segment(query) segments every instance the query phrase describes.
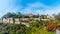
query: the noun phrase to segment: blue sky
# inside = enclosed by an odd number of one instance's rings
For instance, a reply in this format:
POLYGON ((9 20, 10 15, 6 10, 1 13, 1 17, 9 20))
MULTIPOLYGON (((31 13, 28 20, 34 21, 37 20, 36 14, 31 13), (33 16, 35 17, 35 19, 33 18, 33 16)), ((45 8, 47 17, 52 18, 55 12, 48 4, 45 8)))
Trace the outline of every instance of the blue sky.
POLYGON ((60 0, 0 0, 0 17, 1 17, 7 13, 8 12, 16 12, 14 13, 19 12, 20 12, 24 14, 30 14, 28 13, 39 14, 37 13, 42 14, 50 14, 48 15, 56 14, 60 12, 60 0))

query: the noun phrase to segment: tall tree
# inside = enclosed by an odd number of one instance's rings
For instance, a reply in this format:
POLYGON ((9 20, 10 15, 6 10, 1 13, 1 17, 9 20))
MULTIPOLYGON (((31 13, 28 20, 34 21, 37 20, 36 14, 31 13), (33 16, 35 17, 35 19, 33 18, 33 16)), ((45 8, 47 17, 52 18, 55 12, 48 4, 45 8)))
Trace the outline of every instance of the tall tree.
POLYGON ((21 25, 21 20, 22 16, 20 12, 18 12, 18 17, 21 25))
POLYGON ((56 14, 58 15, 54 15, 54 18, 58 21, 60 21, 60 13, 56 14))

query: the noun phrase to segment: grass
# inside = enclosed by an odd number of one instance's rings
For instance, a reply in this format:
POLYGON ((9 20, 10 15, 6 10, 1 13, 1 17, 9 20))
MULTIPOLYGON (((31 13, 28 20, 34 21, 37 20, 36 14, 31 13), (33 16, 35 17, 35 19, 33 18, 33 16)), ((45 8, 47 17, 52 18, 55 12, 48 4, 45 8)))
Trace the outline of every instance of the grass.
POLYGON ((40 29, 39 33, 40 32, 39 34, 56 34, 56 32, 47 31, 45 28, 41 28, 43 29, 40 29))

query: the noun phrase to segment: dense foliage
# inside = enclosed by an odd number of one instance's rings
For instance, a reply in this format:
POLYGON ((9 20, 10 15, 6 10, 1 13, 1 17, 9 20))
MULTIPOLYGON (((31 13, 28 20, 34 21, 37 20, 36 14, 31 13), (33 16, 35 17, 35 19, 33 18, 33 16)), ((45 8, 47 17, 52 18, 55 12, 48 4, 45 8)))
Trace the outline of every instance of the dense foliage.
MULTIPOLYGON (((36 21, 38 20, 34 21, 31 23, 30 22, 30 27, 28 27, 22 24, 14 24, 4 23, 0 23, 0 34, 55 34, 55 30, 56 28, 55 23, 49 25, 47 24, 48 25, 43 25, 43 20, 41 24, 41 21, 36 21), (53 30, 53 31, 52 32, 52 30, 53 30)), ((45 22, 45 21, 44 20, 44 22, 45 22)), ((49 23, 49 22, 48 21, 48 23, 49 23)))
POLYGON ((40 15, 35 15, 31 14, 34 16, 31 16, 31 17, 26 14, 21 14, 20 12, 16 13, 11 13, 9 12, 2 17, 3 18, 32 18, 30 17, 34 18, 38 18, 39 16, 40 15))
MULTIPOLYGON (((56 15, 53 16, 55 17, 51 19, 52 18, 47 18, 47 15, 34 15, 30 17, 22 14, 21 13, 15 14, 17 13, 8 13, 1 18, 39 18, 40 16, 40 19, 50 19, 48 20, 47 21, 41 20, 33 20, 33 22, 28 24, 31 26, 27 27, 26 25, 20 24, 12 24, 0 23, 0 34, 56 34, 56 29, 60 30, 60 13, 56 15)), ((23 21, 25 22, 29 22, 28 19, 27 21, 23 21)))
POLYGON ((26 29, 27 27, 25 25, 21 24, 12 24, 0 23, 0 34, 26 34, 26 29))

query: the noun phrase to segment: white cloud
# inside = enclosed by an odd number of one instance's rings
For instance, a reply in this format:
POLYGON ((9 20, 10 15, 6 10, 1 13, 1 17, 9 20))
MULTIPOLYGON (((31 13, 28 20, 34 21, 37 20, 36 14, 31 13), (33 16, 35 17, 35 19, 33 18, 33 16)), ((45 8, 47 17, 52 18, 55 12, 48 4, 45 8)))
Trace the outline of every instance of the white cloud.
POLYGON ((21 6, 19 7, 10 7, 12 8, 8 11, 14 12, 19 11, 26 14, 32 13, 35 14, 39 14, 37 13, 42 14, 47 14, 51 15, 55 13, 56 14, 60 12, 60 5, 54 6, 55 7, 49 6, 47 6, 39 2, 34 2, 36 3, 28 4, 29 5, 25 8, 23 10, 21 6))
POLYGON ((55 13, 56 14, 60 12, 60 5, 54 6, 55 7, 49 6, 47 6, 39 2, 34 2, 36 3, 28 4, 28 7, 24 8, 26 9, 22 9, 27 13, 39 14, 37 13, 41 14, 47 14, 51 15, 55 13))

